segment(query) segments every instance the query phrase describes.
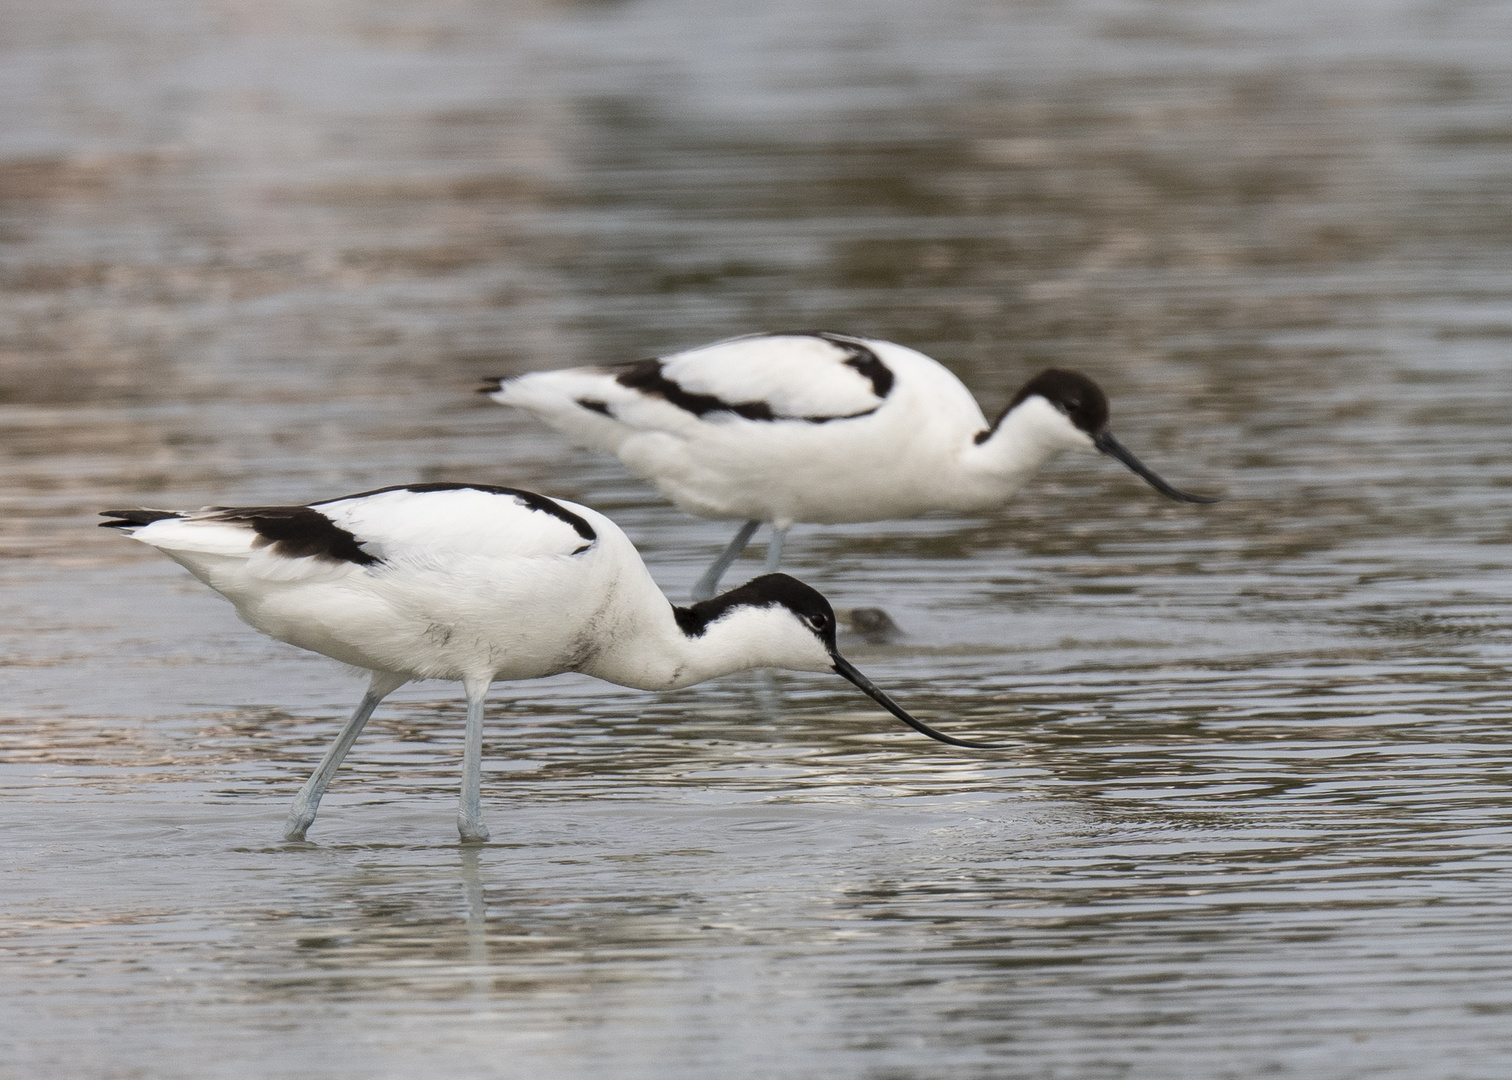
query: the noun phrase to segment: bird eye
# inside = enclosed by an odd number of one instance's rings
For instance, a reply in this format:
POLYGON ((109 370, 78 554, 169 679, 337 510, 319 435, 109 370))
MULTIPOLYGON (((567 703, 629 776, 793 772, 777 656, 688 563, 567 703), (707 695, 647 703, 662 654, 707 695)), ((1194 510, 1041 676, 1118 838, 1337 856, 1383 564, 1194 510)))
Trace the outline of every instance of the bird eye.
POLYGON ((817 631, 821 631, 825 630, 828 624, 828 617, 822 614, 815 614, 807 616, 806 620, 812 628, 817 631))

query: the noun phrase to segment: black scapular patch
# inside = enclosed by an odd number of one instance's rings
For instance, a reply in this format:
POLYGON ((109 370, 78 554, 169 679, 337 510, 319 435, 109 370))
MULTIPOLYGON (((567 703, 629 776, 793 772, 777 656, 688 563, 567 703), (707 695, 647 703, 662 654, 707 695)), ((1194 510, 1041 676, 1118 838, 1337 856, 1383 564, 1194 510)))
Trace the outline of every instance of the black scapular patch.
POLYGON ((596 532, 585 519, 548 497, 533 492, 501 486, 476 483, 433 482, 391 486, 311 504, 317 506, 396 491, 407 491, 419 493, 462 490, 476 490, 491 494, 511 496, 532 510, 549 514, 571 526, 578 535, 591 543, 597 539, 596 532))
POLYGON ((338 526, 323 514, 309 506, 219 507, 205 518, 249 525, 258 536, 257 547, 270 546, 275 554, 290 558, 314 557, 333 562, 349 562, 359 565, 373 565, 381 560, 363 550, 354 534, 338 526))
POLYGON ((775 573, 763 575, 718 596, 684 607, 673 606, 674 616, 681 631, 689 638, 701 637, 710 625, 736 607, 768 607, 782 604, 814 628, 832 652, 836 649, 836 625, 832 606, 818 591, 786 574, 775 573))
POLYGON ((1029 397, 1039 395, 1068 416, 1075 426, 1091 435, 1096 435, 1108 426, 1109 408, 1106 396, 1093 380, 1081 373, 1052 368, 1045 370, 1025 384, 988 429, 977 434, 974 441, 979 445, 991 438, 1008 414, 1029 397))
POLYGON ((145 509, 135 509, 133 510, 115 510, 99 512, 101 516, 113 519, 100 522, 99 527, 128 528, 146 525, 160 520, 181 518, 183 515, 177 512, 145 509))
POLYGON ((612 418, 613 415, 607 403, 598 400, 588 399, 576 399, 575 403, 586 410, 593 411, 612 418))
POLYGON ((859 372, 871 382, 874 394, 880 399, 886 398, 894 386, 894 374, 869 347, 854 339, 830 332, 816 331, 812 335, 840 347, 848 352, 849 356, 843 363, 859 372))
MULTIPOLYGON (((664 374, 664 363, 658 359, 647 359, 617 366, 622 370, 615 380, 622 385, 648 395, 660 397, 677 407, 700 417, 712 412, 727 412, 754 421, 790 420, 818 424, 839 420, 860 418, 873 414, 880 405, 854 414, 802 416, 788 416, 775 413, 769 404, 763 401, 729 403, 715 395, 690 392, 664 374)), ((849 354, 844 362, 869 380, 877 398, 885 398, 894 384, 894 375, 870 349, 856 341, 837 334, 816 331, 799 334, 773 334, 768 337, 800 336, 815 337, 840 347, 849 354)), ((581 406, 593 408, 593 403, 578 401, 581 406)))

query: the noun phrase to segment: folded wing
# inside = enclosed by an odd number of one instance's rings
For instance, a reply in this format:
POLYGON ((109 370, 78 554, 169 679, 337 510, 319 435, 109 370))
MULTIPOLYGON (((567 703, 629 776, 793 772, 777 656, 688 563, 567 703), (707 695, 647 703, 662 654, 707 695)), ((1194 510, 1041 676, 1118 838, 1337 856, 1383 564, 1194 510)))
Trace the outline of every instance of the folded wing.
POLYGON ((494 400, 525 409, 582 442, 613 451, 632 433, 652 431, 692 437, 706 424, 794 422, 820 424, 866 417, 878 409, 893 389, 894 374, 863 340, 834 333, 745 336, 664 357, 615 366, 582 368, 530 374, 485 387, 494 400))

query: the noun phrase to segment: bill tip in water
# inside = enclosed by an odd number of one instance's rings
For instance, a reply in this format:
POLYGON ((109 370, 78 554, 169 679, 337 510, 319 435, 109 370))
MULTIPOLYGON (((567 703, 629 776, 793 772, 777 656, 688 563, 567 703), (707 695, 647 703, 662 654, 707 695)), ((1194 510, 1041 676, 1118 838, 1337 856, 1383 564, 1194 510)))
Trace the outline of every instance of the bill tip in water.
POLYGON ((1093 436, 1096 449, 1118 460, 1160 493, 1173 500, 1196 504, 1212 504, 1222 501, 1219 497, 1200 496, 1177 489, 1144 464, 1107 430, 1093 436))
POLYGON ((943 733, 912 716, 845 659, 837 654, 832 654, 835 672, 856 686, 889 712, 915 730, 942 743, 973 749, 998 750, 1007 748, 999 745, 963 739, 943 733))

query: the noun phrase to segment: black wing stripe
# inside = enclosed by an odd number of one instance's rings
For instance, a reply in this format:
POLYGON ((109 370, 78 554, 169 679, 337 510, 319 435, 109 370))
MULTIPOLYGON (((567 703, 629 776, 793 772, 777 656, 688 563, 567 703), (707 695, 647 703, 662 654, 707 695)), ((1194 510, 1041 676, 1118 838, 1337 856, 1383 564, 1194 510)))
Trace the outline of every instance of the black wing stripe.
POLYGON ((661 397, 673 405, 699 417, 711 412, 730 412, 750 420, 769 421, 777 419, 766 402, 727 403, 715 395, 689 392, 676 382, 663 374, 663 362, 657 359, 648 359, 621 365, 624 369, 615 379, 619 384, 650 396, 661 397))
MULTIPOLYGON (((880 405, 852 414, 804 416, 788 416, 775 413, 767 401, 727 402, 716 395, 690 392, 665 374, 661 359, 645 359, 616 366, 621 369, 616 381, 621 385, 647 395, 658 397, 700 418, 711 412, 731 413, 753 421, 798 421, 817 424, 838 420, 862 418, 876 412, 880 405)), ((867 346, 843 336, 824 332, 814 332, 804 335, 818 338, 840 347, 850 355, 843 362, 868 379, 876 396, 881 400, 890 393, 894 382, 894 374, 867 346)), ((579 401, 580 406, 597 409, 597 403, 579 401)))

